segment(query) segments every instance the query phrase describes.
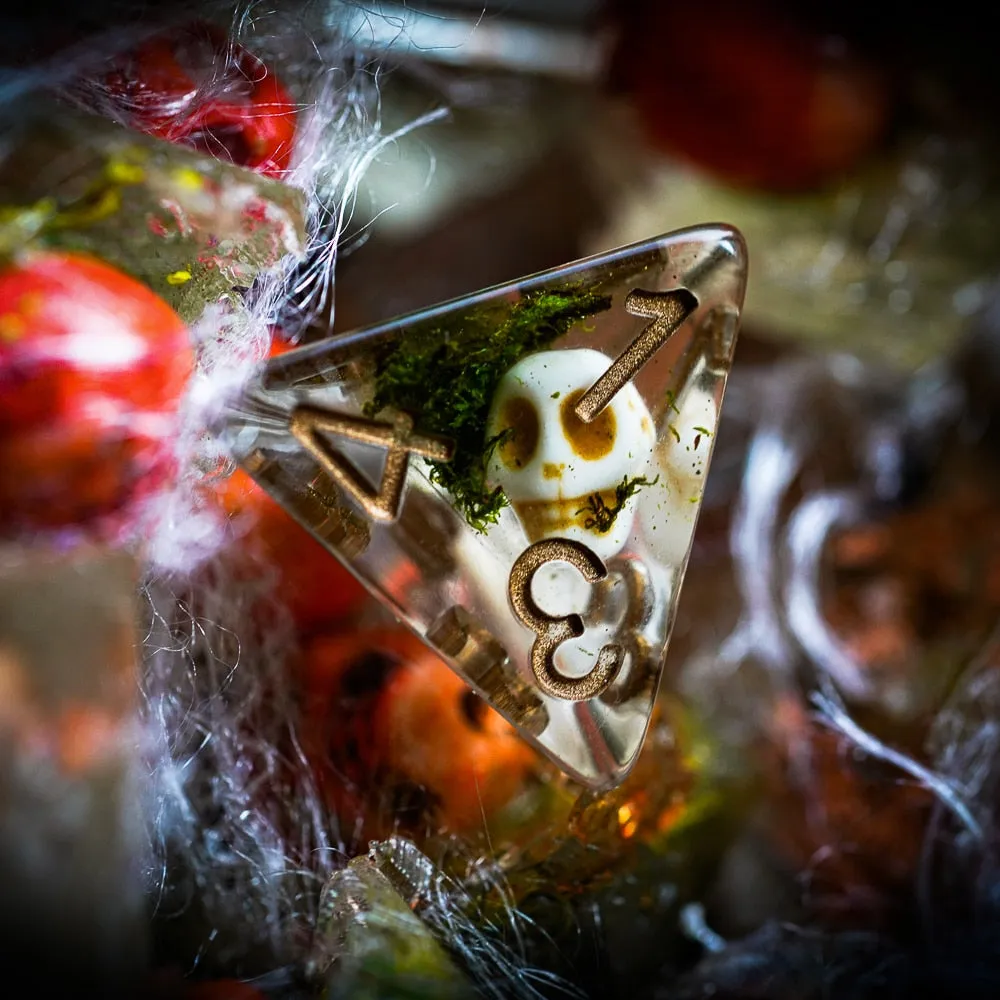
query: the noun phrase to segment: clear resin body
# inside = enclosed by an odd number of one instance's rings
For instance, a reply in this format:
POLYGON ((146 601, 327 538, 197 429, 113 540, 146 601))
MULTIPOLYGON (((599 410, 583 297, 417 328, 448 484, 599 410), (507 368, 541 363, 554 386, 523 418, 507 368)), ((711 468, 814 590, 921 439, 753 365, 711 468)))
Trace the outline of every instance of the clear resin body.
POLYGON ((236 460, 478 692, 572 777, 593 788, 620 783, 636 758, 650 718, 700 505, 736 338, 746 279, 746 252, 739 233, 720 225, 670 234, 469 296, 369 329, 334 337, 273 359, 230 416, 226 434, 236 460))

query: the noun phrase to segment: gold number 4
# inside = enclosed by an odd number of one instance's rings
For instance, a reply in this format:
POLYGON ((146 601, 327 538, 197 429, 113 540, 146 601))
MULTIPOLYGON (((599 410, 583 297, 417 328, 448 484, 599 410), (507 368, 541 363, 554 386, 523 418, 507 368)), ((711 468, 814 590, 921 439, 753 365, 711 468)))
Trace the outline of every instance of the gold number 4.
POLYGON ((683 289, 657 293, 634 288, 625 298, 625 308, 630 315, 653 319, 615 360, 609 368, 580 399, 575 408, 576 416, 584 422, 591 422, 624 386, 628 383, 655 354, 697 306, 697 299, 690 291, 683 289))
POLYGON ((621 646, 609 644, 601 648, 595 667, 585 677, 568 678, 556 669, 554 658, 558 647, 568 640, 582 636, 585 630, 580 615, 553 616, 541 609, 532 596, 531 587, 534 576, 546 564, 557 561, 568 562, 591 584, 606 578, 607 570, 601 559, 584 544, 572 540, 559 538, 539 541, 528 547, 515 562, 509 578, 508 591, 511 606, 519 621, 537 634, 530 653, 532 670, 541 691, 551 697, 571 701, 580 701, 598 697, 612 684, 624 661, 624 651, 621 646))
POLYGON ((414 433, 412 418, 405 414, 398 414, 393 423, 380 422, 354 415, 303 405, 291 412, 290 432, 316 460, 327 474, 358 503, 372 519, 384 522, 396 520, 401 507, 410 453, 439 461, 450 461, 454 448, 452 441, 437 436, 414 433), (373 489, 361 472, 340 452, 320 435, 325 432, 366 444, 387 448, 381 481, 377 490, 373 489))

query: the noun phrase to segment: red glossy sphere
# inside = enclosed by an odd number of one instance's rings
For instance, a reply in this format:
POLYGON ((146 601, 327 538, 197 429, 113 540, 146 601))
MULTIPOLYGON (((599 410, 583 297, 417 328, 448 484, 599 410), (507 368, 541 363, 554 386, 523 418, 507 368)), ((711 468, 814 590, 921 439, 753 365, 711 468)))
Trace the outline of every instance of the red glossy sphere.
POLYGON ((47 252, 28 254, 0 270, 0 515, 5 531, 85 525, 111 515, 116 526, 126 526, 135 502, 161 485, 172 469, 172 445, 176 430, 176 407, 194 363, 187 328, 174 311, 145 286, 102 261, 77 254, 47 252))
POLYGON ((288 169, 294 145, 296 118, 295 104, 274 73, 261 59, 231 41, 224 32, 212 25, 196 23, 152 39, 121 58, 116 69, 105 78, 106 93, 132 127, 162 139, 193 147, 212 156, 279 178, 288 169))
POLYGON ((780 191, 802 190, 820 185, 851 169, 882 135, 888 118, 891 95, 882 74, 849 52, 842 40, 827 39, 799 26, 768 3, 727 0, 707 6, 655 1, 631 9, 619 52, 619 71, 653 142, 734 184, 780 191))

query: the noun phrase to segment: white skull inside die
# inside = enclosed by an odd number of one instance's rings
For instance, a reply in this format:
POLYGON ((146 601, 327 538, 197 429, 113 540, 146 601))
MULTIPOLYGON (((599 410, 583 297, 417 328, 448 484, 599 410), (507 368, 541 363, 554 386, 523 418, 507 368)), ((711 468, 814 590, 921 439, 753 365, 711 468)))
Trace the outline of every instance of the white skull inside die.
POLYGON ((612 364, 613 359, 593 349, 573 349, 538 353, 520 360, 502 379, 493 400, 488 427, 488 439, 503 435, 488 464, 490 477, 504 489, 531 541, 560 536, 585 543, 605 561, 620 552, 630 538, 635 506, 627 501, 632 491, 645 485, 644 477, 656 446, 654 422, 638 390, 628 382, 589 424, 576 417, 575 406, 582 396, 612 364))

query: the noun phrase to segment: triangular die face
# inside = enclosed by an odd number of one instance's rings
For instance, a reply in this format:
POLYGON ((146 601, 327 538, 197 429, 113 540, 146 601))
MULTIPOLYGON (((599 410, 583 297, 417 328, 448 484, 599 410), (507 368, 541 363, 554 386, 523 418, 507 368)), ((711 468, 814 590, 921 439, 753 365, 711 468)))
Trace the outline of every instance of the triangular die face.
POLYGON ((227 437, 237 461, 529 740, 577 780, 595 789, 620 783, 636 759, 650 720, 710 462, 726 380, 731 366, 746 280, 746 254, 740 234, 725 226, 677 232, 482 292, 392 322, 292 351, 273 360, 231 416, 227 437), (324 432, 326 457, 333 454, 363 482, 382 483, 377 511, 302 437, 302 413, 346 433, 324 432), (392 498, 392 461, 400 488, 392 498), (368 444, 386 447, 384 461, 368 444))

